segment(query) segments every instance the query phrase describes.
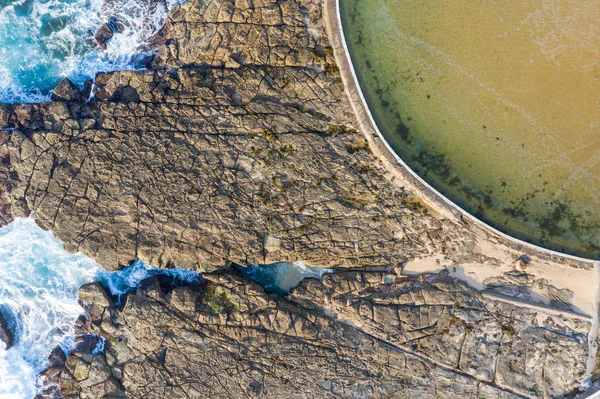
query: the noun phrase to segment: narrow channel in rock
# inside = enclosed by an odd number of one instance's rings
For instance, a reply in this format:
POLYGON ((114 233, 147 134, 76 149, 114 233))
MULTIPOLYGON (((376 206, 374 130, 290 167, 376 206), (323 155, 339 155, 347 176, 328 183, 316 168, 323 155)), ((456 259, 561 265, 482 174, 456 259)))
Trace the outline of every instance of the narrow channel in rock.
POLYGON ((105 339, 93 334, 80 334, 78 330, 83 309, 79 300, 78 290, 91 284, 102 284, 114 299, 114 303, 119 306, 125 295, 155 280, 167 291, 179 286, 197 286, 202 283, 202 276, 196 272, 178 269, 164 270, 153 268, 138 260, 118 272, 105 271, 91 259, 81 254, 69 254, 51 232, 42 230, 32 218, 19 218, 0 230, 0 398, 33 398, 39 391, 43 381, 38 381, 38 374, 50 366, 66 362, 66 354, 72 351, 85 352, 95 355, 103 351, 105 339))
MULTIPOLYGON (((161 269, 152 267, 139 260, 118 271, 106 271, 91 259, 81 254, 69 254, 51 232, 42 230, 32 218, 18 218, 0 231, 0 397, 32 398, 50 385, 47 371, 40 380, 39 374, 50 367, 61 367, 66 361, 69 353, 74 352, 88 356, 97 355, 104 350, 104 337, 88 333, 84 327, 103 300, 121 310, 125 305, 127 295, 145 287, 158 286, 164 295, 179 287, 189 287, 196 290, 204 290, 204 279, 199 272, 175 268, 161 269)), ((284 295, 306 278, 321 279, 324 274, 332 273, 333 269, 307 267, 303 262, 280 262, 266 265, 233 266, 243 275, 255 281, 269 293, 284 295)))
POLYGON ((302 262, 279 262, 270 264, 257 266, 249 264, 245 267, 237 265, 233 266, 241 272, 244 276, 253 280, 263 287, 267 293, 275 293, 281 295, 285 295, 300 284, 304 279, 309 278, 321 279, 324 274, 332 273, 333 269, 313 267, 308 267, 302 262))

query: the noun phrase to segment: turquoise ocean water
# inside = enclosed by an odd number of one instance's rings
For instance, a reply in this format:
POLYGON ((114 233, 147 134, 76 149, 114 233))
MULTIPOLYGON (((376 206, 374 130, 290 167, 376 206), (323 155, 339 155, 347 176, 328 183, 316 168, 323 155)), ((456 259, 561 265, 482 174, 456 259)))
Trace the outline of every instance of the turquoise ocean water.
POLYGON ((137 68, 135 57, 146 40, 164 25, 169 8, 176 3, 156 0, 124 0, 120 1, 100 0, 0 0, 0 103, 41 102, 49 99, 50 92, 63 77, 69 77, 79 86, 99 72, 137 68), (119 30, 109 42, 106 51, 101 50, 93 37, 93 33, 112 18, 118 22, 119 30))
POLYGON ((39 392, 38 374, 48 367, 47 357, 58 344, 67 352, 74 342, 74 322, 83 311, 78 302, 77 291, 81 285, 98 280, 108 288, 115 298, 132 291, 145 279, 152 276, 162 276, 174 280, 176 284, 197 283, 202 280, 201 274, 180 269, 162 270, 153 268, 139 261, 119 272, 109 272, 103 269, 91 259, 81 254, 69 254, 52 234, 39 228, 33 219, 18 219, 0 230, 0 309, 7 317, 16 336, 16 343, 6 351, 4 343, 0 342, 0 399, 31 399, 39 392))

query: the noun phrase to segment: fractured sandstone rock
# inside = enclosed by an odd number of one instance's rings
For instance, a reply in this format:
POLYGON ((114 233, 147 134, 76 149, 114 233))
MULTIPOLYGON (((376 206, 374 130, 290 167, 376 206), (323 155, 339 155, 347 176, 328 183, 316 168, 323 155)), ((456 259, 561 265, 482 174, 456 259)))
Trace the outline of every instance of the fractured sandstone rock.
POLYGON ((571 310, 571 292, 544 282, 540 290, 565 302, 564 312, 518 302, 528 300, 521 289, 513 291, 513 302, 500 297, 521 284, 506 276, 496 281, 495 291, 482 294, 447 276, 399 277, 394 271, 409 260, 434 258, 448 265, 472 264, 510 270, 515 259, 525 253, 537 264, 592 270, 589 264, 543 254, 502 241, 469 222, 447 219, 418 201, 375 157, 361 132, 344 89, 323 21, 323 4, 319 0, 211 1, 190 1, 174 9, 165 27, 151 42, 157 51, 152 70, 104 73, 96 78, 95 101, 1 106, 0 125, 11 130, 0 131, 0 223, 35 212, 39 225, 52 230, 69 251, 82 251, 112 271, 136 258, 159 267, 175 266, 211 272, 230 261, 255 264, 298 260, 324 267, 358 268, 325 278, 324 282, 306 281, 288 298, 271 296, 233 272, 207 276, 214 291, 212 296, 199 288, 179 288, 165 296, 157 282, 129 296, 121 311, 98 285, 83 287, 80 298, 90 318, 77 321, 77 334, 96 333, 106 338, 106 352, 95 356, 87 350, 72 353, 64 367, 52 367, 46 375, 68 397, 101 397, 126 393, 128 397, 287 396, 298 394, 317 396, 483 397, 498 398, 555 396, 574 389, 584 377, 590 319, 571 310))
POLYGON ((295 395, 307 397, 379 397, 389 395, 393 397, 494 398, 551 397, 573 390, 586 370, 588 320, 575 316, 558 316, 540 310, 523 310, 511 304, 482 297, 463 283, 444 275, 413 277, 399 276, 392 282, 383 283, 385 273, 345 271, 325 276, 323 282, 307 279, 288 299, 266 294, 254 282, 245 280, 232 268, 223 273, 208 277, 208 286, 225 293, 233 307, 203 307, 204 291, 185 287, 163 294, 158 286, 149 286, 128 297, 125 307, 86 321, 86 331, 100 334, 106 338, 106 352, 86 361, 78 355, 68 359, 71 363, 61 381, 66 398, 91 397, 121 394, 129 398, 200 397, 214 396, 231 398, 251 396, 272 397, 295 395), (110 377, 111 384, 96 384, 99 375, 110 377), (90 367, 102 367, 92 375, 90 367))

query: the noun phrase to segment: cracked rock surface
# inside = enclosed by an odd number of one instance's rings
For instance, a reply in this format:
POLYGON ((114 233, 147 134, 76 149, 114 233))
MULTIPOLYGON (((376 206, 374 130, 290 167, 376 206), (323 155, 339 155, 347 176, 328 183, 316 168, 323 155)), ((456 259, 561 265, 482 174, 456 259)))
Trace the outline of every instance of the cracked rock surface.
POLYGON ((325 276, 323 282, 308 279, 287 298, 264 294, 261 287, 230 269, 222 273, 208 276, 204 286, 197 290, 183 287, 164 294, 157 281, 129 296, 122 311, 115 307, 99 285, 85 286, 80 297, 89 317, 79 321, 78 334, 100 334, 106 341, 104 353, 94 356, 86 350, 73 352, 63 367, 50 368, 45 375, 48 385, 55 384, 46 397, 60 387, 65 398, 155 398, 330 397, 483 398, 554 397, 572 389, 585 371, 588 321, 572 315, 556 317, 550 313, 520 309, 511 304, 480 295, 465 284, 446 275, 400 276, 377 272, 349 270, 325 276))
POLYGON ((4 221, 34 212, 40 225, 53 231, 69 251, 81 251, 112 271, 136 258, 157 266, 175 265, 205 272, 229 261, 256 263, 300 259, 320 266, 397 265, 408 259, 440 254, 454 262, 477 261, 500 262, 476 247, 481 233, 467 223, 458 223, 437 217, 398 182, 393 184, 357 129, 323 25, 321 1, 218 1, 191 1, 175 9, 164 28, 154 40, 157 51, 154 70, 113 72, 97 76, 94 102, 55 102, 32 105, 3 105, 0 120, 6 130, 0 132, 2 163, 0 209, 4 221), (278 244, 265 246, 268 237, 275 239, 278 244))
POLYGON ((509 270, 516 259, 526 253, 530 262, 591 271, 592 265, 513 245, 469 222, 444 218, 387 172, 358 129, 324 25, 324 4, 319 0, 191 0, 173 10, 164 28, 149 44, 157 51, 148 71, 122 71, 98 75, 93 89, 94 101, 87 102, 65 82, 53 103, 0 106, 0 212, 2 223, 34 213, 40 226, 51 229, 69 251, 81 251, 112 271, 137 258, 158 267, 176 266, 206 272, 216 271, 229 261, 256 264, 296 259, 322 267, 339 266, 346 270, 324 278, 324 282, 306 281, 287 298, 264 294, 261 288, 232 271, 208 275, 205 288, 180 288, 164 293, 154 284, 129 296, 123 309, 116 308, 100 285, 85 286, 80 295, 89 317, 79 319, 77 328, 82 344, 65 360, 56 355, 45 375, 48 397, 62 395, 68 398, 338 397, 480 398, 551 397, 572 391, 585 379, 591 320, 569 308, 573 292, 544 283, 540 291, 558 297, 565 311, 528 305, 527 278, 506 277, 494 280, 494 289, 481 293, 445 274, 408 277, 392 272, 372 272, 368 267, 389 266, 393 269, 416 259, 430 259, 432 269, 442 264, 484 265, 509 270), (106 339, 104 353, 92 355, 90 333, 106 339))

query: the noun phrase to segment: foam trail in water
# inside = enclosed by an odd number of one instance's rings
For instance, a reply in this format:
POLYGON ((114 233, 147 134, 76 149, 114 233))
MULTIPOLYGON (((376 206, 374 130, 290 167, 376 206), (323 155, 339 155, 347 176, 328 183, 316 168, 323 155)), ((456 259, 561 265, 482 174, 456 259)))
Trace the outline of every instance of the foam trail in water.
POLYGON ((246 267, 238 267, 243 275, 255 281, 263 287, 266 292, 284 295, 297 286, 306 278, 315 278, 320 280, 324 274, 333 273, 332 269, 308 267, 302 262, 279 262, 277 263, 257 266, 250 264, 246 267))
POLYGON ((77 291, 80 286, 94 280, 100 268, 94 261, 80 254, 68 254, 52 234, 39 228, 32 219, 17 219, 9 225, 0 229, 0 303, 4 309, 9 308, 13 311, 16 334, 16 344, 8 350, 0 349, 0 399, 22 399, 33 398, 36 393, 37 374, 47 367, 47 357, 52 349, 59 345, 68 350, 73 340, 73 324, 83 310, 78 303, 77 291))
POLYGON ((116 299, 116 303, 119 304, 125 295, 136 290, 144 280, 156 276, 173 287, 188 285, 198 285, 202 283, 203 279, 200 273, 194 271, 176 268, 170 269, 162 269, 154 268, 137 259, 132 265, 116 272, 109 272, 102 269, 98 272, 97 279, 111 294, 116 299))

